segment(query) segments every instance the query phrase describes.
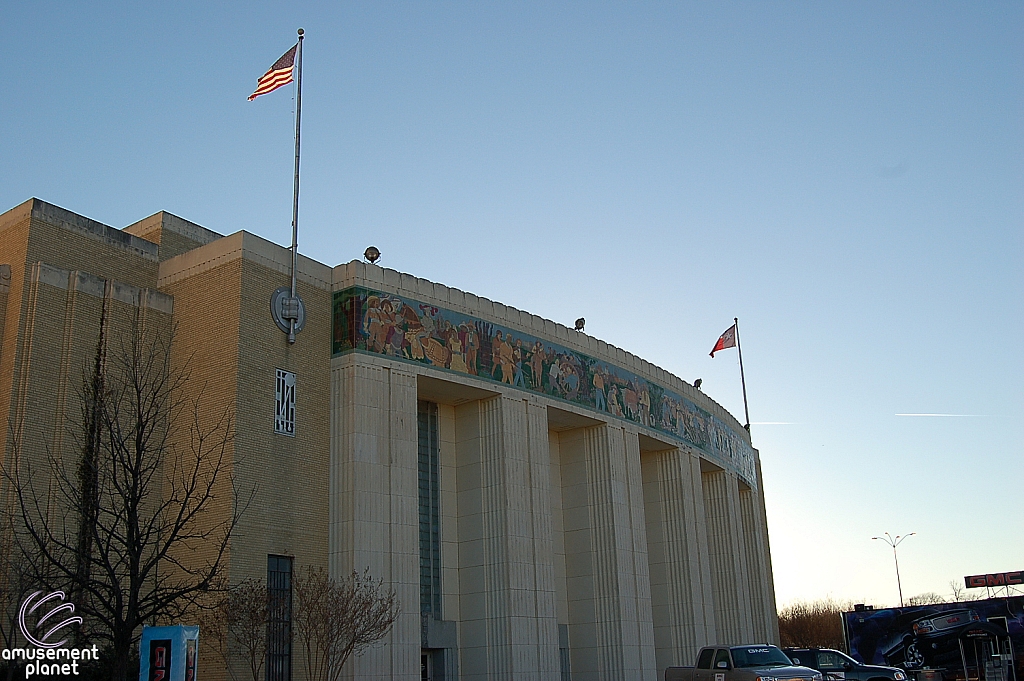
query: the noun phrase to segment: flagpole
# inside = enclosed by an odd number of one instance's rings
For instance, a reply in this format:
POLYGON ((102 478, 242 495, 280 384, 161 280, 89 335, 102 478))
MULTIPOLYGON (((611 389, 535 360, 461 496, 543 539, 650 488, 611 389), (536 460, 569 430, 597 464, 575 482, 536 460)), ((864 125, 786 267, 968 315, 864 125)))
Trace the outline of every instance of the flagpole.
MULTIPOLYGON (((294 171, 292 232, 290 296, 293 302, 296 298, 297 242, 299 197, 300 138, 301 124, 301 94, 302 72, 302 48, 304 36, 304 30, 300 27, 297 31, 298 35, 297 60, 296 69, 297 73, 296 82, 295 152, 294 171)), ((292 345, 295 341, 295 328, 297 320, 297 313, 289 318, 289 325, 288 342, 292 345)))
POLYGON ((734 318, 736 341, 738 353, 741 376, 741 382, 744 402, 744 406, 746 422, 745 428, 749 433, 750 427, 750 423, 745 384, 745 379, 743 367, 741 346, 740 341, 740 335, 738 329, 738 318, 734 318))

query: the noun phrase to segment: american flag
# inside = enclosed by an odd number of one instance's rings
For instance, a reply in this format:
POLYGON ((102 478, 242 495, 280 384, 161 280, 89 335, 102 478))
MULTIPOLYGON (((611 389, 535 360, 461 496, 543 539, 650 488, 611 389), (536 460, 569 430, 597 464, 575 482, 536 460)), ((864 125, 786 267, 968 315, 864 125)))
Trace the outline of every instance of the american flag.
POLYGON ((248 101, 252 101, 258 96, 268 93, 293 81, 293 75, 295 56, 298 45, 296 44, 276 61, 264 75, 258 79, 257 87, 253 94, 248 97, 248 101))

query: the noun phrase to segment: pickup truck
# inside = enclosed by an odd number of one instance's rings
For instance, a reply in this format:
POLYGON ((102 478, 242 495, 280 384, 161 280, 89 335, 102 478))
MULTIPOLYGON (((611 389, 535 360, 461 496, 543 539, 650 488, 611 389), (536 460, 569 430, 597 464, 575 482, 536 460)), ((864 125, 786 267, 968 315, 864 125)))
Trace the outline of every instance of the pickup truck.
POLYGON ((842 678, 848 681, 906 681, 907 673, 900 668, 861 664, 851 657, 839 651, 828 649, 808 649, 786 648, 782 650, 794 663, 819 670, 830 681, 837 681, 842 678))
POLYGON ((695 667, 666 667, 664 681, 822 681, 822 673, 807 667, 795 666, 777 646, 765 644, 743 646, 710 646, 702 648, 698 654, 695 667))

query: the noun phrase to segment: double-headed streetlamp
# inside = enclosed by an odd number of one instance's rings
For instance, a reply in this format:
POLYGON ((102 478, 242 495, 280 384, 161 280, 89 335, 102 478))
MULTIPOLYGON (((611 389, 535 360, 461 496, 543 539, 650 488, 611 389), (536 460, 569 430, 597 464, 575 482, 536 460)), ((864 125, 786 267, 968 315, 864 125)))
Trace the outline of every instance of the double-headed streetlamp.
POLYGON ((886 531, 882 537, 872 537, 873 540, 881 540, 891 546, 893 550, 894 559, 899 592, 900 597, 901 609, 903 606, 902 590, 900 580, 896 547, 905 539, 917 533, 913 532, 903 536, 898 535, 894 538, 886 531))

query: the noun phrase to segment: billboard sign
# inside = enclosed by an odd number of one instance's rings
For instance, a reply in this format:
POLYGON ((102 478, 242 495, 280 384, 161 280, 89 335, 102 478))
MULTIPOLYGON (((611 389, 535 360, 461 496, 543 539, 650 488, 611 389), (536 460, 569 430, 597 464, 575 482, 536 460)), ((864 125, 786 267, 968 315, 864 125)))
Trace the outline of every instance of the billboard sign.
POLYGON ((1014 571, 1010 572, 996 573, 968 576, 965 576, 965 583, 967 588, 1000 587, 1020 585, 1024 585, 1024 571, 1014 571))

